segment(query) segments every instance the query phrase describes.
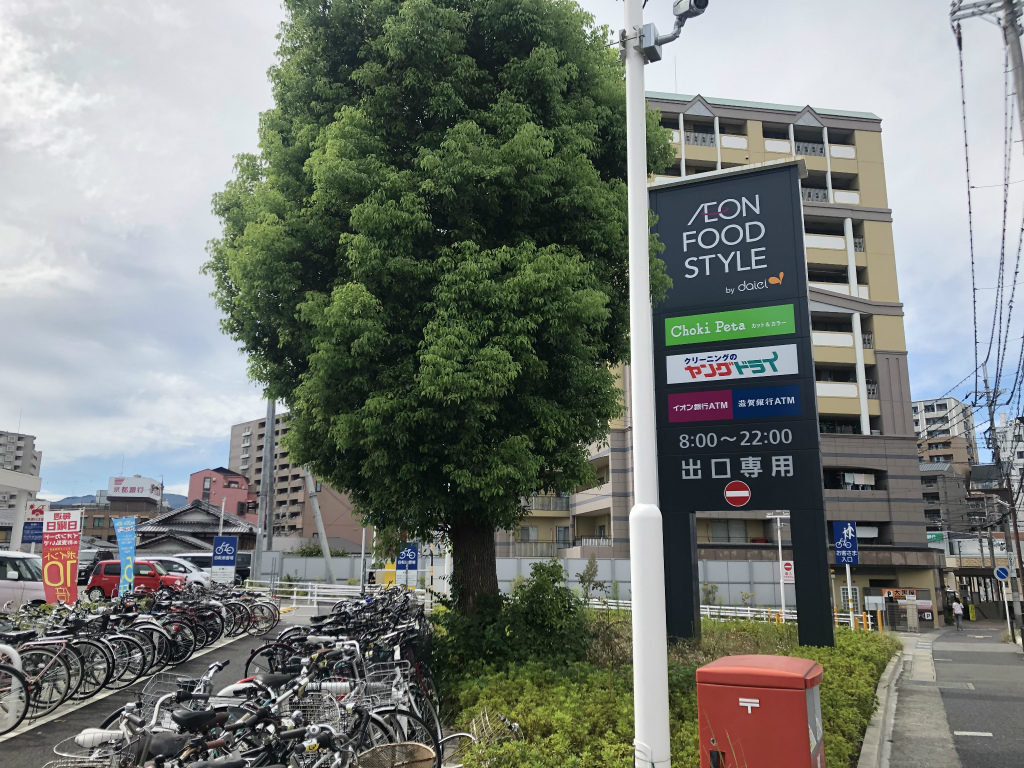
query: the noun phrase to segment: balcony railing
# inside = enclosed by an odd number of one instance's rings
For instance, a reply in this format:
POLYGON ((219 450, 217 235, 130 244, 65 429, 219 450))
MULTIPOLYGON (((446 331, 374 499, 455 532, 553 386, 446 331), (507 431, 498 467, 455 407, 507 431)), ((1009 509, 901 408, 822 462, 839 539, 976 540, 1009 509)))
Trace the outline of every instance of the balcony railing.
POLYGON ((571 543, 567 540, 560 540, 556 541, 520 541, 514 543, 514 555, 518 557, 557 557, 558 551, 568 548, 571 543))
POLYGON ((564 496, 538 495, 531 498, 529 505, 531 509, 538 511, 569 511, 569 498, 564 496))
POLYGON ((829 197, 828 190, 823 188, 809 187, 805 186, 801 188, 801 196, 804 202, 819 202, 826 203, 830 202, 829 197))
POLYGON ((693 131, 684 131, 684 135, 685 143, 691 145, 712 147, 716 146, 715 134, 693 131))
POLYGON ((816 156, 825 157, 825 148, 823 143, 800 141, 796 141, 796 152, 798 155, 811 156, 816 156))
POLYGON ((586 547, 612 547, 612 539, 607 537, 577 537, 575 540, 575 546, 586 547))

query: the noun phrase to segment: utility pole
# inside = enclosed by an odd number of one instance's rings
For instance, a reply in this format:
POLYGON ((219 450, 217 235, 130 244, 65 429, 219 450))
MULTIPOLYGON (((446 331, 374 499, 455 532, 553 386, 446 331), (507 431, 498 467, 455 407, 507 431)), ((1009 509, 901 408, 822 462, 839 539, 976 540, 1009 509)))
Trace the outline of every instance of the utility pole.
POLYGON ((272 544, 272 518, 273 478, 275 441, 274 437, 275 419, 275 403, 273 398, 268 398, 262 454, 263 459, 260 476, 260 490, 258 498, 256 541, 253 559, 253 573, 258 581, 262 575, 262 555, 265 550, 269 550, 272 544))
MULTIPOLYGON (((1001 13, 1000 23, 1012 70, 1018 113, 1018 124, 1024 128, 1024 57, 1020 39, 1022 30, 1018 20, 1019 13, 1014 0, 981 0, 965 3, 961 0, 953 0, 950 12, 950 19, 959 42, 959 22, 964 19, 1001 13)), ((1019 618, 1020 586, 1020 576, 1024 566, 1019 535, 1019 524, 1016 506, 1016 499, 1011 492, 1011 513, 1014 537, 1007 540, 1007 548, 1012 546, 1016 556, 1016 564, 1017 578, 1013 581, 1015 601, 1019 618)), ((992 393, 988 400, 989 406, 990 429, 995 435, 994 400, 998 393, 992 393)), ((993 453, 1002 475, 1003 470, 998 451, 996 438, 993 453)), ((986 368, 985 382, 986 394, 989 394, 986 368)), ((1009 487, 1004 474, 1004 487, 1009 487)), ((1008 548, 1008 561, 1011 556, 1008 548)))
POLYGON ((335 584, 330 548, 323 523, 317 494, 316 483, 308 468, 304 468, 307 488, 307 495, 311 504, 326 570, 326 583, 335 584))
MULTIPOLYGON (((1017 541, 1017 562, 1011 569, 1010 583, 1014 601, 1014 613, 1019 624, 1021 620, 1021 581, 1020 558, 1020 540, 1011 538, 1010 529, 1010 521, 1012 517, 1015 531, 1017 527, 1017 506, 1011 502, 1009 512, 1002 515, 1002 531, 1007 538, 1007 553, 1009 557, 1013 543, 1017 541)), ((985 384, 985 398, 988 404, 988 432, 990 436, 989 446, 992 450, 992 461, 999 475, 999 488, 1005 488, 1009 486, 1007 475, 1002 468, 1002 460, 999 444, 999 437, 995 430, 995 399, 999 393, 988 388, 988 365, 982 369, 982 380, 985 384)), ((1013 501, 1013 492, 1009 495, 1013 501)))

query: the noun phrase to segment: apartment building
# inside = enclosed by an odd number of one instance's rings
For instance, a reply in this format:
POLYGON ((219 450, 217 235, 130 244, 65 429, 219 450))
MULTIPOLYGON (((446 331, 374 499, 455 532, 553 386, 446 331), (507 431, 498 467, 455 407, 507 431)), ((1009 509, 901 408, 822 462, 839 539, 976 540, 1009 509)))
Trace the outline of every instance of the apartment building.
MULTIPOLYGON (((661 111, 662 125, 671 130, 676 153, 675 165, 651 183, 753 164, 800 157, 808 170, 801 187, 827 519, 857 521, 861 563, 855 570, 854 582, 863 589, 906 585, 939 592, 940 555, 927 547, 916 431, 912 417, 906 344, 884 170, 880 119, 874 114, 649 92, 648 105, 661 111)), ((523 532, 554 530, 551 542, 560 556, 628 557, 628 514, 632 504, 631 434, 629 414, 612 427, 607 444, 595 447, 591 458, 600 482, 569 497, 567 510, 535 512, 511 536, 497 535, 498 554, 526 554, 521 545, 523 532)), ((776 561, 774 526, 762 511, 732 510, 699 514, 696 525, 703 574, 728 570, 707 565, 716 561, 776 561)), ((754 597, 760 604, 777 604, 777 589, 754 597)), ((628 404, 628 375, 622 378, 628 404)), ((783 528, 783 545, 788 546, 788 530, 783 528)))
POLYGON ((11 540, 12 529, 16 519, 23 515, 29 504, 34 501, 40 486, 39 476, 43 452, 35 450, 35 436, 0 430, 0 548, 7 548, 11 540))
MULTIPOLYGON (((274 537, 286 537, 291 544, 273 547, 280 549, 311 542, 317 534, 312 508, 307 491, 303 467, 291 464, 279 442, 288 430, 288 413, 275 415, 273 430, 275 448, 273 458, 273 499, 270 506, 274 537)), ((265 418, 233 425, 231 429, 228 469, 241 475, 246 479, 249 493, 258 498, 260 492, 267 424, 265 418)), ((361 543, 361 526, 352 513, 352 505, 348 497, 325 484, 316 481, 317 497, 326 534, 332 546, 358 553, 361 543)), ((372 538, 372 529, 367 528, 367 547, 372 538)))
POLYGON ((1019 519, 1024 517, 1024 417, 1009 418, 1007 414, 1003 413, 998 416, 994 437, 998 443, 1000 451, 1000 460, 1016 501, 1018 516, 1018 526, 1023 522, 1019 519))
POLYGON ((917 436, 919 456, 922 462, 950 463, 962 476, 969 474, 970 466, 978 462, 978 455, 972 407, 954 398, 946 397, 928 400, 916 400, 911 403, 914 427, 917 436))

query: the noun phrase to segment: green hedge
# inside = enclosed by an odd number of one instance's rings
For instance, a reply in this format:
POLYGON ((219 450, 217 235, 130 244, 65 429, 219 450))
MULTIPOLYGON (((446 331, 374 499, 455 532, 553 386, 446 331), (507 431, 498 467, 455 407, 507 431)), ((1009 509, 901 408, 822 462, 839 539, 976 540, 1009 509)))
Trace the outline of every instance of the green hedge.
MULTIPOLYGON (((632 767, 633 712, 632 671, 628 663, 628 617, 593 613, 588 618, 589 629, 576 642, 595 637, 589 660, 572 662, 535 657, 532 661, 515 661, 448 681, 459 727, 464 727, 485 706, 489 712, 504 714, 521 724, 527 739, 482 749, 466 761, 466 766, 500 765, 512 768, 604 768, 608 766, 632 767)), ((827 764, 833 768, 855 765, 865 728, 874 709, 877 680, 900 643, 890 636, 837 628, 835 648, 798 647, 794 627, 743 621, 718 622, 704 621, 701 645, 679 643, 670 648, 670 717, 673 765, 683 768, 698 768, 695 668, 723 655, 758 653, 798 656, 818 661, 825 669, 821 693, 827 764)))

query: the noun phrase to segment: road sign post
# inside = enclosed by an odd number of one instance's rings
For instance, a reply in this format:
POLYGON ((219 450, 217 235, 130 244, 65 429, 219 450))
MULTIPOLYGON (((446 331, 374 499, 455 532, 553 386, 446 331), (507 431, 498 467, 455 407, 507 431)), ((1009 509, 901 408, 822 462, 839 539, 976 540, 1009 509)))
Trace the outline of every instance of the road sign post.
POLYGON ((852 586, 851 564, 859 564, 859 552, 856 523, 852 521, 833 521, 833 533, 836 563, 845 565, 847 588, 847 607, 851 629, 855 624, 855 615, 852 586))
POLYGON ((401 551, 396 561, 396 571, 405 571, 405 586, 409 587, 409 571, 417 572, 418 568, 418 547, 416 543, 408 542, 401 551))

